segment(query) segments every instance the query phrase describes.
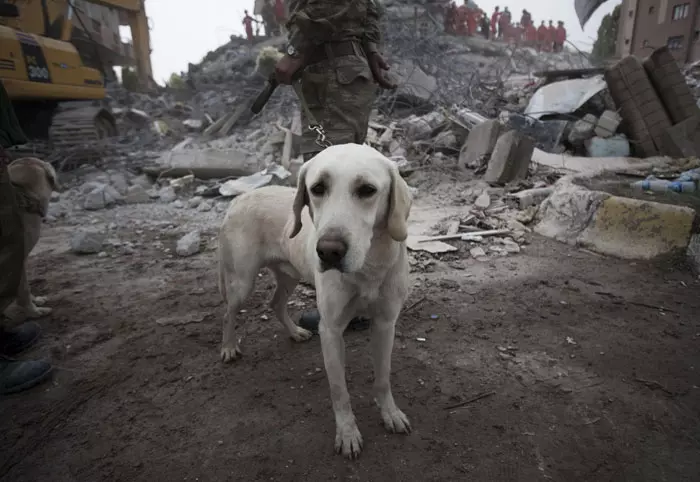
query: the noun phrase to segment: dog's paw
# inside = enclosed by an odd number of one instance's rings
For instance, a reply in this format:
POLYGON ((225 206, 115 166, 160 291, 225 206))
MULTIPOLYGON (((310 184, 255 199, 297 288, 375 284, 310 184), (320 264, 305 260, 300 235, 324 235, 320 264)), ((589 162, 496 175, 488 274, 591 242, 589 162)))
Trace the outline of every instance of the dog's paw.
POLYGON ((312 338, 313 334, 312 332, 296 325, 294 332, 291 334, 291 338, 296 342, 301 342, 306 341, 312 338))
POLYGON ((37 306, 43 306, 48 302, 48 298, 43 296, 36 296, 32 295, 32 302, 37 306))
POLYGON ((221 356, 221 360, 225 363, 229 363, 241 357, 242 354, 238 346, 232 348, 230 347, 222 347, 220 354, 221 356))
POLYGON ((38 318, 49 315, 52 311, 52 308, 46 307, 33 306, 27 309, 27 318, 33 319, 38 318))
POLYGON ((341 453, 346 457, 352 459, 358 458, 361 452, 363 443, 362 436, 354 420, 350 423, 336 426, 335 450, 337 454, 341 453))
POLYGON ((391 433, 403 433, 407 434, 411 432, 411 426, 408 418, 401 410, 394 406, 392 409, 385 409, 381 410, 381 414, 385 428, 391 433))

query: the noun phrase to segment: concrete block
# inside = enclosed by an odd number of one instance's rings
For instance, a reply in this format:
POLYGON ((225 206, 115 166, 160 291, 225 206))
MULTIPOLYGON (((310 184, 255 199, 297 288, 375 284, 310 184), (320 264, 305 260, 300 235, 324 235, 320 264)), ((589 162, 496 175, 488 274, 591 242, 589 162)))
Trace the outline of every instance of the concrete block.
POLYGON ((465 143, 460 150, 459 164, 464 167, 474 168, 480 166, 483 161, 489 159, 499 138, 505 127, 497 120, 488 120, 475 126, 470 132, 465 143))
POLYGON ((654 51, 648 58, 644 60, 643 65, 673 124, 676 124, 694 116, 700 115, 695 99, 677 62, 668 48, 664 46, 654 51))
POLYGON ((700 116, 693 116, 667 129, 664 138, 663 153, 671 157, 678 158, 697 157, 700 153, 700 116))
POLYGON ((569 142, 573 144, 579 144, 593 137, 596 126, 598 122, 598 118, 592 114, 586 114, 583 118, 575 122, 572 127, 568 137, 569 142))
POLYGON ((630 156, 630 144, 626 136, 621 134, 608 138, 594 137, 588 140, 585 144, 587 155, 592 158, 609 157, 626 157, 630 156))
POLYGON ((572 177, 568 176, 561 179, 555 184, 553 193, 542 202, 537 214, 537 223, 534 227, 535 233, 572 245, 577 244, 580 235, 589 224, 600 204, 611 195, 598 191, 591 191, 573 182, 572 177))
POLYGON ((602 138, 608 138, 613 136, 616 132, 622 120, 622 118, 616 111, 606 110, 599 118, 595 127, 595 136, 602 138))
POLYGON ((627 56, 605 71, 605 78, 612 98, 618 107, 625 122, 626 132, 635 142, 635 154, 640 157, 657 156, 662 146, 662 140, 664 133, 672 124, 670 119, 640 60, 634 56, 627 56))
POLYGON ((663 255, 671 254, 686 249, 690 240, 693 223, 696 213, 692 208, 615 196, 610 196, 602 202, 596 211, 592 221, 577 239, 580 244, 600 253, 627 259, 650 259, 663 255))
POLYGON ((527 137, 516 131, 510 131, 500 136, 492 153, 484 179, 487 183, 504 184, 512 181, 526 178, 534 149, 534 142, 531 138, 527 137))

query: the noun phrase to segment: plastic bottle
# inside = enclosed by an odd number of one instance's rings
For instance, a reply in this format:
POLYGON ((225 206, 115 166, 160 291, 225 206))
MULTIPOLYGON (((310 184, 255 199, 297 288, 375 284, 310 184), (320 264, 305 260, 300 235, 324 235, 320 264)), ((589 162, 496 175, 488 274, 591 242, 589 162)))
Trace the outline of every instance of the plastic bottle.
POLYGON ((631 187, 640 190, 647 191, 662 192, 669 191, 681 193, 695 192, 697 189, 697 184, 693 181, 674 181, 655 179, 647 179, 649 180, 638 181, 631 184, 631 187))
POLYGON ((631 184, 633 188, 644 191, 650 191, 661 192, 669 190, 669 187, 673 181, 654 179, 649 179, 647 180, 637 181, 631 184))

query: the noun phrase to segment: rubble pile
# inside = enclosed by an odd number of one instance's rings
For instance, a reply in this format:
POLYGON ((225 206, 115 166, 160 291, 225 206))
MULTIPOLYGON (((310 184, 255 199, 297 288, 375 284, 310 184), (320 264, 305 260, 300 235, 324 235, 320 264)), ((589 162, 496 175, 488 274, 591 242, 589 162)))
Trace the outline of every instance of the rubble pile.
MULTIPOLYGON (((654 127, 656 154, 669 152, 690 156, 699 138, 700 118, 686 103, 659 97, 658 104, 669 111, 664 133, 634 113, 637 106, 624 105, 622 92, 632 87, 618 83, 612 74, 622 63, 606 70, 591 67, 586 56, 578 52, 539 53, 530 48, 471 37, 445 35, 442 23, 423 2, 385 2, 384 26, 385 52, 400 87, 394 91, 382 91, 371 117, 366 142, 394 161, 410 184, 420 184, 422 173, 448 172, 460 182, 462 211, 437 225, 430 235, 408 238, 411 251, 436 254, 461 251, 478 260, 518 253, 527 243, 528 226, 562 170, 578 172, 573 166, 637 154, 642 143, 649 141, 639 133, 654 127)), ((51 205, 48 222, 71 217, 77 211, 89 215, 120 205, 132 210, 139 208, 193 211, 205 217, 219 217, 233 197, 269 184, 294 185, 302 161, 298 148, 302 126, 297 98, 289 87, 280 86, 260 114, 254 116, 249 108, 265 82, 264 76, 256 70, 256 60, 262 47, 282 47, 285 38, 272 38, 250 48, 242 39, 234 37, 183 74, 184 86, 151 93, 129 92, 115 85, 110 90, 111 107, 119 123, 120 134, 104 151, 103 162, 81 168, 51 205)), ((179 241, 168 248, 175 256, 195 256, 206 242, 201 227, 177 234, 179 241)), ((139 245, 118 245, 89 233, 75 240, 75 253, 102 253, 105 245, 127 254, 139 245)), ((682 75, 657 54, 654 62, 635 67, 647 70, 651 92, 663 90, 662 70, 676 80, 682 75)), ((651 177, 639 189, 653 190, 680 185, 687 191, 696 178, 663 182, 651 177)), ((700 66, 691 66, 684 72, 690 87, 700 92, 700 81, 692 81, 700 66)))

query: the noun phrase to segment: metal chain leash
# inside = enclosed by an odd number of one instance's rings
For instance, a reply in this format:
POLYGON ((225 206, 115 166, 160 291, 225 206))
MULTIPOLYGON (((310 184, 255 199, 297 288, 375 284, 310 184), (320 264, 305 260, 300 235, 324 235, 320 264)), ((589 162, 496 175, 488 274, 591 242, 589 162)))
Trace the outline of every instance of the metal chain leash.
POLYGON ((293 85, 294 90, 309 121, 308 129, 316 133, 316 139, 315 141, 318 146, 324 149, 331 146, 332 144, 328 139, 324 128, 316 119, 305 100, 302 92, 301 81, 296 81, 293 85))

